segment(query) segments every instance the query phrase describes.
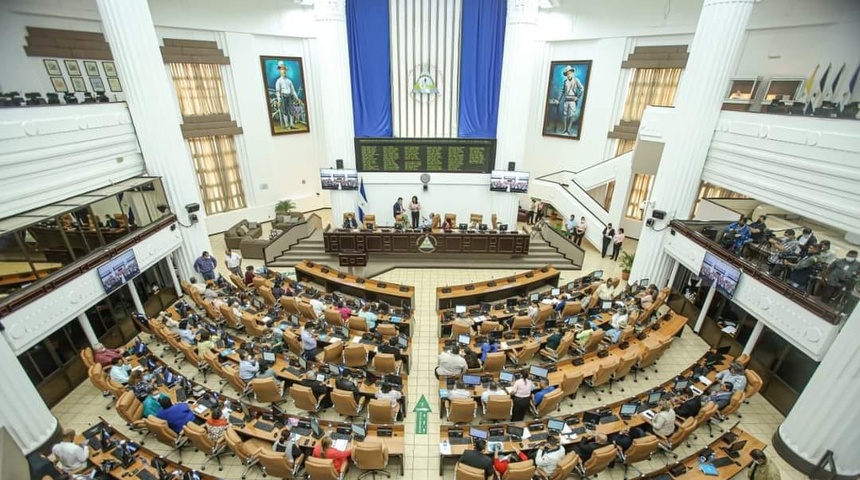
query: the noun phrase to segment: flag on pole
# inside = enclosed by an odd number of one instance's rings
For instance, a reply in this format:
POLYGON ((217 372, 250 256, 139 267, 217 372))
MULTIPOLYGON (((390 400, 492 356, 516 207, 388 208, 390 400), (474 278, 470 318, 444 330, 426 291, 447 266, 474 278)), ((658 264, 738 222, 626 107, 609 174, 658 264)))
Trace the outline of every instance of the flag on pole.
POLYGON ((360 180, 359 194, 358 211, 358 215, 360 223, 362 224, 364 223, 365 213, 368 209, 368 201, 363 181, 363 177, 360 180))
POLYGON ((811 104, 810 106, 813 114, 815 110, 820 104, 827 86, 827 78, 832 65, 833 64, 829 63, 822 76, 818 83, 814 87, 811 104))
POLYGON ((814 83, 815 78, 820 67, 820 65, 816 65, 816 66, 811 74, 804 83, 803 91, 804 95, 804 102, 808 104, 812 98, 812 94, 814 83))
POLYGON ((131 226, 135 225, 135 216, 132 208, 129 204, 128 211, 128 218, 127 216, 129 226, 131 226))
POLYGON ((839 82, 847 64, 844 63, 838 71, 833 81, 830 86, 828 95, 825 98, 825 100, 831 101, 838 98, 838 92, 839 82))
POLYGON ((858 75, 860 75, 860 66, 859 64, 849 82, 847 92, 847 97, 843 103, 844 104, 850 103, 853 96, 855 87, 858 79, 858 75))

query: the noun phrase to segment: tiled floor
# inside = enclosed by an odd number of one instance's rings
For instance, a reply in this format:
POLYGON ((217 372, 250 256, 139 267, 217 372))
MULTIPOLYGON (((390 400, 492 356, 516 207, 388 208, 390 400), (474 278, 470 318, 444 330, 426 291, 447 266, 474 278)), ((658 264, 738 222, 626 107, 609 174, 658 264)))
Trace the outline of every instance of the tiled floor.
MULTIPOLYGON (((438 385, 433 375, 437 354, 437 320, 434 314, 436 287, 507 276, 516 272, 503 270, 472 270, 466 268, 458 270, 411 269, 397 269, 380 276, 382 280, 416 286, 416 330, 413 335, 413 366, 408 381, 410 409, 414 406, 422 395, 428 399, 433 410, 429 417, 429 429, 426 435, 415 435, 415 415, 410 412, 405 422, 406 440, 405 479, 427 479, 438 478, 439 457, 438 446, 441 421, 438 416, 438 385)), ((602 394, 602 402, 598 402, 595 394, 582 395, 585 389, 580 390, 580 395, 571 406, 569 402, 563 402, 562 413, 574 412, 623 399, 669 379, 700 357, 707 349, 705 342, 686 328, 681 338, 677 339, 659 362, 659 373, 649 373, 649 381, 640 378, 638 384, 628 379, 616 386, 614 392, 602 394)), ((124 424, 114 410, 104 410, 107 400, 87 381, 52 410, 65 427, 83 431, 101 416, 127 433, 124 424)), ((769 444, 773 434, 783 418, 762 396, 758 395, 741 408, 740 426, 769 444)), ((617 266, 607 259, 602 259, 589 247, 583 271, 602 268, 611 276, 619 273, 617 266)), ((241 478, 242 468, 234 457, 224 456, 222 477, 229 479, 241 478)), ((690 447, 683 446, 676 451, 682 458, 711 441, 706 430, 699 430, 697 439, 693 439, 690 447)), ((770 456, 780 468, 785 480, 800 480, 804 476, 789 467, 772 452, 770 456)), ((665 461, 660 455, 653 460, 636 465, 645 473, 662 467, 665 461)), ((189 448, 184 455, 185 465, 196 467, 204 460, 202 454, 192 452, 189 448)), ((623 478, 623 469, 617 468, 598 474, 601 480, 617 480, 623 478)), ((151 438, 146 447, 165 454, 169 449, 151 438)), ((581 276, 583 272, 563 272, 562 284, 581 276)), ((223 240, 213 238, 213 252, 223 252, 223 240)), ((209 375, 207 385, 217 388, 217 380, 214 375, 209 375)), ((453 467, 447 467, 443 478, 454 478, 453 467)), ((256 468, 247 477, 253 479, 263 478, 256 468)), ((346 478, 357 478, 360 472, 354 468, 346 478)), ((291 403, 286 403, 287 411, 299 413, 291 403)), ((218 474, 214 464, 209 465, 207 472, 218 474)), ((337 419, 334 413, 323 414, 323 418, 337 419)), ((389 471, 396 476, 396 465, 389 465, 389 471)), ((182 369, 189 374, 195 373, 186 366, 182 369)), ((139 435, 131 433, 131 439, 138 439, 139 435)), ((734 416, 727 426, 735 421, 734 416)))

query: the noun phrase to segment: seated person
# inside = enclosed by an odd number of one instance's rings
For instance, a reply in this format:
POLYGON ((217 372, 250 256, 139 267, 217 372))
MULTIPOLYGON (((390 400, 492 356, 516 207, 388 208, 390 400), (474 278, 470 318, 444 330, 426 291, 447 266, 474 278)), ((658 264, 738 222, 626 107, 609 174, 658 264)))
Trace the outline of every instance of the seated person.
POLYGON ((676 416, 683 418, 694 417, 698 415, 702 405, 702 395, 694 395, 685 400, 685 396, 681 396, 677 397, 678 405, 674 408, 676 416))
POLYGON ((189 406, 186 402, 180 402, 173 404, 169 397, 163 396, 158 400, 162 408, 156 415, 159 419, 167 421, 169 428, 178 434, 182 432, 183 427, 188 423, 194 421, 195 415, 189 406))
POLYGON ((334 468, 339 472, 343 471, 344 465, 349 459, 353 450, 352 446, 348 447, 347 450, 343 451, 338 450, 332 447, 332 440, 328 435, 324 435, 314 448, 312 452, 313 457, 333 460, 334 468))
POLYGON ((215 408, 211 410, 210 417, 206 420, 205 429, 208 436, 211 441, 217 443, 223 438, 224 434, 229 427, 229 422, 223 416, 223 412, 221 408, 215 408))
POLYGON ((483 453, 486 449, 486 441, 483 439, 477 438, 474 443, 474 449, 469 449, 464 451, 459 460, 460 463, 477 469, 483 471, 486 479, 490 479, 494 478, 494 464, 493 459, 483 453))
POLYGON ((616 285, 614 279, 608 279, 598 287, 596 291, 599 299, 603 301, 611 301, 614 297, 616 285))
POLYGON ((799 252, 800 247, 796 239, 794 230, 789 229, 784 231, 784 236, 782 240, 775 238, 770 238, 769 242, 771 246, 772 253, 768 256, 769 272, 772 275, 778 276, 783 272, 784 268, 783 264, 784 260, 796 257, 799 252))
POLYGON ((151 387, 150 382, 144 379, 143 371, 139 369, 136 369, 131 371, 127 385, 134 394, 137 399, 142 402, 146 399, 149 394, 151 387))
POLYGON ((747 380, 743 366, 736 362, 732 362, 729 366, 729 368, 718 373, 715 378, 719 383, 732 383, 734 391, 743 391, 747 384, 747 380))
POLYGON ((253 265, 248 265, 246 268, 244 276, 244 281, 247 287, 248 286, 253 285, 253 281, 256 275, 254 269, 253 265))
POLYGON ((357 229, 358 225, 357 221, 352 213, 347 213, 346 217, 344 220, 343 224, 343 228, 348 229, 357 229))
POLYGON ((375 394, 375 398, 380 399, 389 400, 394 414, 394 418, 398 417, 400 410, 400 401, 402 397, 402 393, 394 388, 387 382, 383 382, 379 390, 375 394))
POLYGON ((750 234, 751 240, 756 243, 761 243, 766 239, 765 231, 767 230, 766 219, 767 219, 766 215, 760 215, 756 221, 749 224, 750 234))
POLYGON ((302 454, 300 447, 292 439, 290 430, 288 426, 286 426, 281 429, 280 437, 275 442, 272 447, 273 451, 284 453, 285 457, 292 463, 296 459, 300 458, 302 454))
POLYGON ((480 359, 481 363, 486 362, 487 355, 490 353, 495 353, 499 351, 499 344, 497 339, 491 340, 489 336, 481 345, 481 352, 480 359))
POLYGON ((361 397, 358 386, 354 382, 347 378, 342 376, 337 376, 335 384, 335 388, 345 391, 352 392, 355 400, 358 401, 361 397))
POLYGON ((179 322, 178 331, 181 341, 189 345, 196 345, 196 334, 194 330, 192 322, 188 320, 183 320, 179 322))
POLYGON ((508 396, 508 393, 504 389, 500 388, 499 384, 492 380, 489 384, 487 389, 482 392, 481 397, 482 404, 485 406, 488 404, 490 396, 497 396, 495 395, 504 396, 508 396))
POLYGON ((706 399, 707 402, 714 402, 721 411, 724 408, 730 403, 734 388, 733 383, 727 382, 720 384, 720 390, 711 393, 706 399))
POLYGON ((441 376, 454 376, 458 377, 465 373, 468 368, 467 362, 463 357, 459 355, 459 347, 455 344, 451 349, 451 351, 444 351, 438 356, 439 364, 436 370, 436 374, 437 378, 441 376))
POLYGON ((660 411, 656 413, 650 423, 643 424, 644 429, 649 429, 657 436, 665 439, 671 436, 675 430, 675 424, 676 416, 671 401, 663 399, 660 403, 660 411))
POLYGON ((131 370, 131 365, 125 363, 122 357, 113 359, 111 370, 110 368, 110 378, 115 382, 122 385, 126 385, 128 383, 131 370))
POLYGON ((587 324, 586 324, 582 331, 576 334, 575 339, 578 345, 583 346, 587 343, 595 331, 587 324))
POLYGON ((573 449, 580 457, 581 461, 585 462, 590 459, 594 451, 602 447, 610 444, 610 442, 607 435, 603 433, 598 432, 594 434, 587 434, 578 445, 574 445, 573 449))
POLYGON ((370 303, 365 303, 365 304, 358 313, 357 316, 364 318, 368 326, 369 330, 375 330, 378 319, 377 315, 370 311, 370 303))
POLYGON ((630 448, 634 440, 645 436, 646 434, 643 430, 637 427, 633 427, 610 435, 608 437, 609 442, 613 444, 623 452, 630 448))
POLYGON ((259 362, 259 371, 255 374, 254 378, 275 378, 275 374, 272 363, 264 360, 259 362))
POLYGON ((470 349, 467 349, 465 353, 465 358, 468 369, 478 369, 482 368, 482 363, 477 354, 470 349))
POLYGON ((621 336, 622 330, 626 328, 628 324, 629 315, 627 311, 626 307, 621 307, 617 312, 613 314, 610 321, 611 329, 606 331, 606 335, 612 343, 617 343, 621 336))
POLYGON ((724 234, 722 243, 724 247, 729 249, 736 253, 741 253, 744 244, 751 240, 751 232, 745 217, 741 217, 738 221, 730 224, 724 229, 724 234))
POLYGON ((199 335, 199 340, 197 344, 198 355, 202 360, 205 353, 210 351, 214 351, 216 347, 214 342, 211 340, 209 331, 201 328, 199 335))
POLYGON ((531 303, 528 307, 527 314, 530 319, 533 327, 535 326, 539 315, 540 310, 539 307, 539 303, 536 301, 531 303))
POLYGON ((453 226, 450 220, 446 218, 443 222, 442 224, 442 228, 444 232, 452 232, 453 230, 453 226))
POLYGON ((749 480, 781 480, 781 475, 778 466, 771 464, 763 452, 759 449, 754 449, 750 452, 750 456, 753 462, 749 474, 749 480))
POLYGON ((555 471, 560 461, 566 454, 565 449, 559 445, 559 441, 558 437, 554 435, 550 435, 547 439, 546 443, 539 448, 535 455, 535 464, 538 470, 539 474, 543 475, 549 479, 555 471))
POLYGON ((637 294, 637 299, 642 309, 648 309, 653 303, 657 296, 658 292, 656 285, 652 284, 647 286, 645 290, 639 294, 637 294))
POLYGON ((479 227, 479 222, 472 220, 474 221, 471 221, 468 227, 468 229, 473 230, 477 230, 479 227))
POLYGON ((196 278, 195 277, 191 277, 189 281, 190 286, 193 291, 195 291, 200 294, 203 295, 207 288, 205 282, 201 284, 202 283, 198 283, 196 278))
POLYGON ((239 377, 245 382, 252 380, 260 370, 260 366, 256 357, 251 354, 250 352, 243 350, 241 354, 241 359, 239 363, 239 377))
POLYGON ((102 365, 102 367, 107 368, 111 366, 114 359, 122 357, 122 352, 117 349, 106 349, 102 343, 98 343, 93 346, 93 355, 94 361, 102 365))
POLYGON ((395 361, 401 361, 402 357, 401 350, 398 344, 398 339, 396 336, 392 336, 387 343, 384 343, 376 348, 379 353, 391 354, 394 355, 395 361))
POLYGON ((516 445, 511 444, 514 451, 514 453, 504 455, 500 457, 498 449, 494 451, 493 464, 494 469, 499 477, 502 477, 508 469, 509 464, 528 460, 528 456, 517 448, 516 445))
POLYGON ((306 375, 301 381, 301 385, 311 388, 313 394, 317 399, 322 395, 322 399, 320 402, 320 409, 326 409, 332 407, 333 403, 331 399, 327 385, 321 382, 316 380, 316 376, 317 372, 314 370, 309 370, 306 375))
POLYGON ((554 350, 558 348, 560 344, 563 337, 563 329, 559 329, 554 331, 547 339, 546 348, 550 350, 554 350))
POLYGON ((455 383, 454 388, 448 392, 448 397, 450 400, 459 399, 472 399, 472 392, 466 388, 465 383, 461 380, 457 380, 455 383))
POLYGON ((533 393, 533 401, 535 406, 539 406, 545 396, 550 393, 556 389, 556 386, 550 385, 547 379, 540 379, 540 387, 541 389, 533 393))
POLYGON ((556 313, 561 314, 566 306, 567 301, 570 297, 566 294, 562 294, 558 297, 558 301, 554 303, 554 309, 556 313))
POLYGON ((157 387, 153 385, 150 389, 149 394, 143 402, 143 418, 156 414, 161 411, 162 407, 160 402, 162 398, 170 398, 157 387))
POLYGON ((817 244, 817 239, 811 229, 807 227, 802 229, 801 235, 797 239, 799 250, 800 255, 804 255, 807 251, 810 246, 817 244))
POLYGON ((336 304, 336 309, 339 313, 344 325, 348 325, 348 321, 353 312, 349 307, 345 305, 343 301, 341 301, 336 304))
POLYGON ((431 228, 432 228, 432 224, 434 216, 435 215, 431 212, 428 217, 426 217, 422 218, 420 226, 422 229, 431 228))
POLYGON ((87 444, 79 445, 74 443, 75 435, 75 430, 65 430, 62 437, 62 441, 52 447, 52 453, 57 459, 59 468, 65 472, 70 472, 81 469, 87 466, 89 450, 87 444))

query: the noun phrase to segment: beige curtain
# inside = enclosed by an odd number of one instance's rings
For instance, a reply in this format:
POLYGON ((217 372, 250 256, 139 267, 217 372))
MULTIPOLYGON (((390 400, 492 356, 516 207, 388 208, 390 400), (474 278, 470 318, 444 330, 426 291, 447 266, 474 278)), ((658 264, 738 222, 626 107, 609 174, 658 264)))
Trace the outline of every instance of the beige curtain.
POLYGON ((616 156, 619 156, 625 153, 629 152, 633 150, 635 145, 635 140, 631 140, 619 139, 616 151, 616 156))
POLYGON ((196 170, 201 193, 207 214, 212 214, 245 208, 245 200, 236 153, 235 144, 233 136, 211 136, 186 139, 189 145, 196 170))
POLYGON ((182 116, 199 116, 223 114, 228 114, 229 110, 222 79, 220 65, 212 64, 188 64, 168 63, 170 69, 178 99, 182 116))
POLYGON ((630 83, 622 117, 622 121, 637 121, 641 120, 644 110, 648 105, 669 106, 673 104, 682 69, 677 68, 669 69, 635 69, 630 83))
POLYGON ((635 174, 631 183, 631 189, 625 214, 626 217, 636 220, 642 220, 643 216, 643 211, 640 207, 641 203, 646 201, 653 185, 654 176, 649 174, 640 174, 635 174))
POLYGON ((698 197, 693 209, 692 217, 695 217, 702 199, 709 198, 736 198, 740 199, 749 197, 742 194, 705 182, 701 182, 698 197))
POLYGON ((608 183, 606 189, 604 200, 602 204, 605 210, 609 211, 611 206, 612 199, 614 192, 616 182, 617 181, 613 180, 608 183))

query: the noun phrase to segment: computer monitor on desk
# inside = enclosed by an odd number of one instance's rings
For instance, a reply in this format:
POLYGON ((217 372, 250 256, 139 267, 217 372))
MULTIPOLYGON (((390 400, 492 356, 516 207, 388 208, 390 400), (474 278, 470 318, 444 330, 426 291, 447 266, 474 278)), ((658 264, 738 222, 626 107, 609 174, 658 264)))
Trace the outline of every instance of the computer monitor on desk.
POLYGON ((561 294, 561 289, 559 288, 553 288, 551 291, 551 296, 555 297, 561 294))
POLYGON ((511 310, 517 307, 518 302, 517 298, 507 298, 505 304, 506 309, 511 310))
POLYGON ((473 427, 470 427, 470 430, 469 435, 474 438, 478 438, 486 440, 488 437, 488 432, 485 430, 473 427))
POLYGON ((548 375, 548 369, 534 365, 532 365, 529 370, 529 374, 538 378, 547 379, 548 375))
POLYGON ((549 419, 547 423, 547 430, 555 432, 562 432, 566 424, 563 420, 555 419, 549 419))
POLYGON ((455 313, 459 315, 460 314, 465 314, 466 312, 466 306, 464 305, 456 305, 455 308, 455 313))
POLYGON ((535 302, 540 300, 540 294, 538 293, 534 293, 530 295, 529 299, 531 302, 535 302))
POLYGON ((512 372, 504 371, 504 370, 500 372, 500 382, 505 383, 513 383, 514 379, 514 375, 512 372))
POLYGON ((471 339, 469 335, 467 334, 461 334, 459 335, 458 336, 458 343, 464 345, 468 345, 471 343, 471 339))
POLYGON ((608 311, 612 309, 612 301, 610 300, 608 301, 602 301, 601 306, 601 310, 604 311, 608 311))
POLYGON ((463 378, 463 382, 468 386, 476 386, 481 384, 481 377, 478 375, 464 375, 463 378))
POLYGON ((662 399, 663 393, 662 391, 657 391, 650 393, 648 397, 648 404, 653 405, 657 405, 660 401, 662 399))
POLYGON ((596 271, 592 272, 591 277, 592 280, 598 280, 602 279, 603 273, 604 273, 603 270, 594 270, 596 271))

